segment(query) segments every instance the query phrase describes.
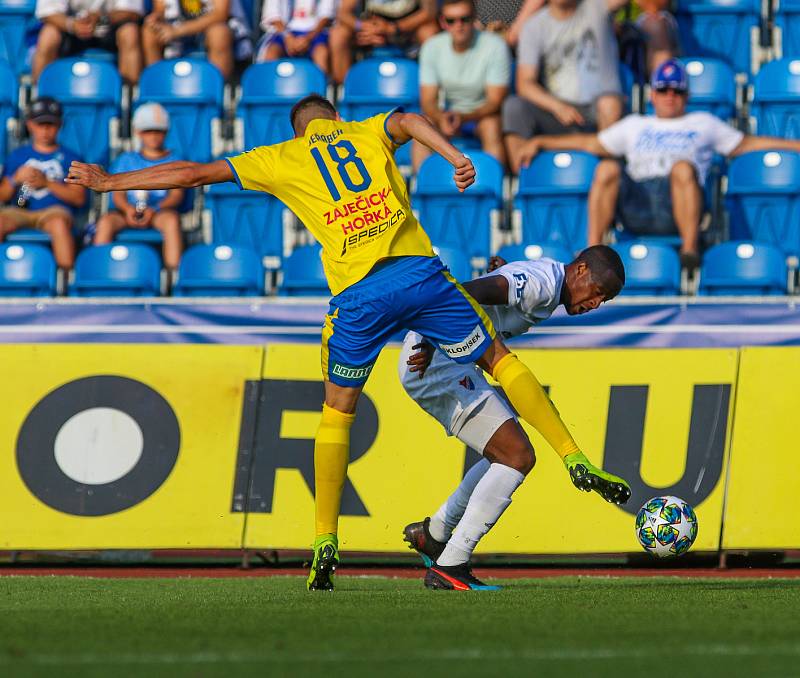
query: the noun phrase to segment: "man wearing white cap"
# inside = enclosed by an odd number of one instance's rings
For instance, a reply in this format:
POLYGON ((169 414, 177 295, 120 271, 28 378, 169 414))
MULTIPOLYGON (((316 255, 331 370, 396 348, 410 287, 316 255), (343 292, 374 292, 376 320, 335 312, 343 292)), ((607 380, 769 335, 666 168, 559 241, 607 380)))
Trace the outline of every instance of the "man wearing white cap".
MULTIPOLYGON (((98 220, 94 241, 97 245, 111 243, 117 232, 125 228, 154 228, 161 232, 163 237, 163 258, 165 266, 172 271, 177 269, 183 248, 178 209, 184 198, 184 189, 143 191, 116 191, 111 194, 114 208, 98 220)), ((117 159, 112 168, 115 173, 137 170, 179 159, 163 146, 169 126, 168 112, 159 103, 146 103, 138 107, 133 117, 132 125, 140 146, 140 150, 124 153, 117 159)))

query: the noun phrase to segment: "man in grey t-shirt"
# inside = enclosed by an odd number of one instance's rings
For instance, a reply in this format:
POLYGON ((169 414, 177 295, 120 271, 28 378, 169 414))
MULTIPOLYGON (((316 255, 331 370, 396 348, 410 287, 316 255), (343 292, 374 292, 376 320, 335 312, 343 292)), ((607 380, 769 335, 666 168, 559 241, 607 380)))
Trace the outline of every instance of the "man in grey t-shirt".
POLYGON ((548 4, 533 15, 523 26, 518 47, 517 95, 506 100, 503 110, 503 122, 507 152, 514 172, 519 170, 519 151, 522 141, 537 134, 559 134, 603 129, 620 118, 622 113, 622 100, 618 69, 618 52, 611 22, 611 14, 624 4, 626 0, 551 0, 548 4))

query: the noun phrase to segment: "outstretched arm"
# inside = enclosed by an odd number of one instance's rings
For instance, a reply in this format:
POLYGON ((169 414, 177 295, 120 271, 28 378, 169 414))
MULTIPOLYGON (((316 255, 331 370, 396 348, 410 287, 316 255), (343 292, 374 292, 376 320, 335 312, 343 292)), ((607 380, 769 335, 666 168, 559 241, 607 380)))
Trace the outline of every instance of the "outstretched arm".
POLYGON ((424 117, 418 114, 397 112, 386 118, 386 129, 396 142, 401 144, 413 139, 417 141, 443 157, 455 168, 454 180, 461 193, 475 181, 475 170, 470 159, 454 146, 424 117))
POLYGON ((151 190, 158 189, 188 188, 234 180, 233 171, 226 160, 218 160, 211 163, 197 163, 185 161, 170 162, 139 170, 111 175, 98 165, 76 162, 72 162, 65 183, 82 185, 97 192, 120 191, 135 189, 151 190))

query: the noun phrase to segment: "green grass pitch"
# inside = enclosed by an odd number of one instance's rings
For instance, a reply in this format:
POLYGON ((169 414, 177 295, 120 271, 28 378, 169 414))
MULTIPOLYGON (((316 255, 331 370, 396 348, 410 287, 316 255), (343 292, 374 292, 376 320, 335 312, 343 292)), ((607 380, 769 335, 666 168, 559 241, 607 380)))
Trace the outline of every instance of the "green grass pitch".
POLYGON ((504 580, 504 591, 467 593, 425 591, 420 580, 338 577, 336 593, 307 593, 300 577, 208 579, 99 579, 64 577, 0 577, 0 676, 152 677, 323 676, 646 676, 794 676, 800 669, 800 580, 640 578, 571 578, 504 580))

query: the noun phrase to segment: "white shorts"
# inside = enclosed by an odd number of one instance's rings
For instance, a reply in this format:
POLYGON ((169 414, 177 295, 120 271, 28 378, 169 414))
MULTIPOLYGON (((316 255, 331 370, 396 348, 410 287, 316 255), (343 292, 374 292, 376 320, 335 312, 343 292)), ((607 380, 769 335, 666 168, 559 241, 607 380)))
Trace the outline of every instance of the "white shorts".
POLYGON ((482 454, 490 439, 503 423, 516 416, 509 405, 487 381, 481 369, 473 364, 459 364, 447 358, 437 350, 422 380, 416 372, 410 372, 406 361, 415 351, 411 348, 422 341, 421 335, 409 331, 406 337, 401 351, 398 369, 401 382, 408 395, 443 426, 447 434, 457 437, 471 448, 482 454))

